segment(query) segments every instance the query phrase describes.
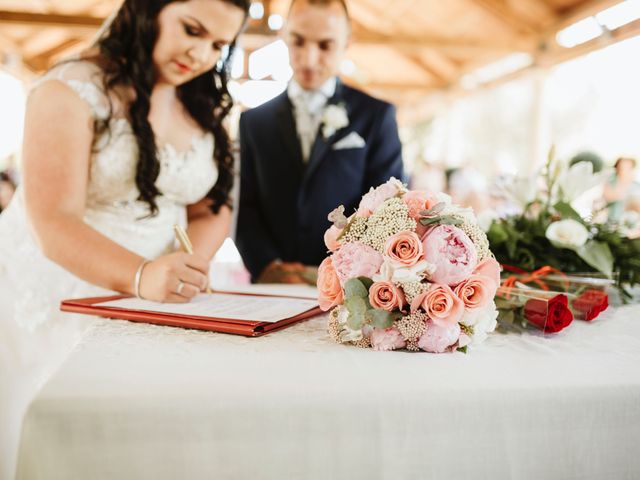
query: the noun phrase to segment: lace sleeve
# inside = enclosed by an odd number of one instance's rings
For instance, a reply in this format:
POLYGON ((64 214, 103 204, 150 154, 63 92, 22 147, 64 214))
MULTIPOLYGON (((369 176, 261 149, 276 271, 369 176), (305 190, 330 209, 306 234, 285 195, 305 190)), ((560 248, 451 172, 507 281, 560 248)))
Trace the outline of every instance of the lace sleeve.
POLYGON ((79 60, 74 60, 61 64, 53 68, 42 77, 33 85, 32 91, 47 81, 56 80, 61 82, 69 87, 82 99, 89 105, 93 116, 96 120, 103 120, 107 118, 110 110, 108 97, 104 92, 101 82, 102 75, 100 69, 96 66, 87 61, 79 60))

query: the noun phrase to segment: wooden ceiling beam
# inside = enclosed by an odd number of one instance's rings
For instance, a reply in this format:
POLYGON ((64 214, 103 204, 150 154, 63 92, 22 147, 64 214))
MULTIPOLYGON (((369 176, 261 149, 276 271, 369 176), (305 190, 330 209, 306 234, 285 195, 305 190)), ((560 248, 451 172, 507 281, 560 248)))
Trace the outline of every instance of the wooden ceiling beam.
POLYGON ((536 61, 539 66, 549 67, 585 55, 591 52, 605 48, 616 43, 636 36, 640 36, 640 19, 638 19, 611 31, 606 32, 599 37, 572 48, 565 48, 558 46, 541 54, 536 61))
POLYGON ((504 23, 514 30, 521 33, 531 34, 536 33, 537 29, 527 21, 510 9, 505 1, 501 0, 472 0, 474 4, 480 7, 485 11, 504 23))
POLYGON ((24 63, 26 64, 35 71, 41 71, 45 70, 51 66, 51 62, 58 56, 72 49, 85 42, 85 39, 75 38, 71 38, 45 51, 39 53, 29 58, 24 59, 24 63))
POLYGON ((620 3, 623 0, 586 0, 571 8, 560 11, 558 19, 551 27, 545 30, 544 34, 549 35, 554 35, 560 30, 578 21, 598 13, 603 10, 620 3))
POLYGON ((413 51, 404 51, 402 53, 404 57, 420 68, 428 74, 436 79, 439 88, 444 88, 451 83, 452 79, 443 74, 419 56, 413 51))
POLYGON ((82 15, 70 15, 48 14, 20 11, 10 11, 0 10, 0 23, 6 24, 32 25, 54 27, 65 27, 86 28, 94 30, 103 24, 104 18, 82 15))

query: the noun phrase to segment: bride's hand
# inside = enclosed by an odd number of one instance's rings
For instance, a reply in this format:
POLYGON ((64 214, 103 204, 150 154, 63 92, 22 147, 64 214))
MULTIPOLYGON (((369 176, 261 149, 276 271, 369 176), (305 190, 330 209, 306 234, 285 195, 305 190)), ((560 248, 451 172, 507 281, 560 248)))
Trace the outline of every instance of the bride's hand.
POLYGON ((142 298, 159 302, 180 303, 185 303, 202 291, 208 286, 208 279, 209 261, 196 254, 191 255, 183 252, 176 252, 156 258, 145 266, 140 279, 140 294, 142 298))

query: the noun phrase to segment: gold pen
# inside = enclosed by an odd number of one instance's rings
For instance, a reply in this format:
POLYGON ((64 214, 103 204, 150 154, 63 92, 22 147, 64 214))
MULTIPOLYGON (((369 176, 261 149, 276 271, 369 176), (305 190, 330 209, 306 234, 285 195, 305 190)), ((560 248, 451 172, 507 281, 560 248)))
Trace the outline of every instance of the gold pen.
MULTIPOLYGON (((193 254, 193 247, 191 242, 185 230, 181 226, 176 224, 173 228, 174 228, 174 232, 176 237, 182 248, 185 252, 189 254, 193 254)), ((205 291, 208 294, 214 293, 208 284, 205 291)))

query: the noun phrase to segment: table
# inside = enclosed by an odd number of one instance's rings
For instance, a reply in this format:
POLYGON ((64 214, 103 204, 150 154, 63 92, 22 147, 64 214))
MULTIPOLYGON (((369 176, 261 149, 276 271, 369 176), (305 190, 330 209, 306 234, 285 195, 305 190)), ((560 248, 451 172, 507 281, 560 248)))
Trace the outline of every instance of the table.
POLYGON ((593 323, 578 322, 556 336, 495 334, 469 354, 456 353, 443 355, 378 352, 334 344, 325 333, 325 316, 261 338, 248 338, 86 317, 94 323, 85 338, 33 402, 24 422, 18 469, 20 479, 141 479, 207 478, 224 479, 507 479, 640 479, 640 306, 607 311, 593 323))

